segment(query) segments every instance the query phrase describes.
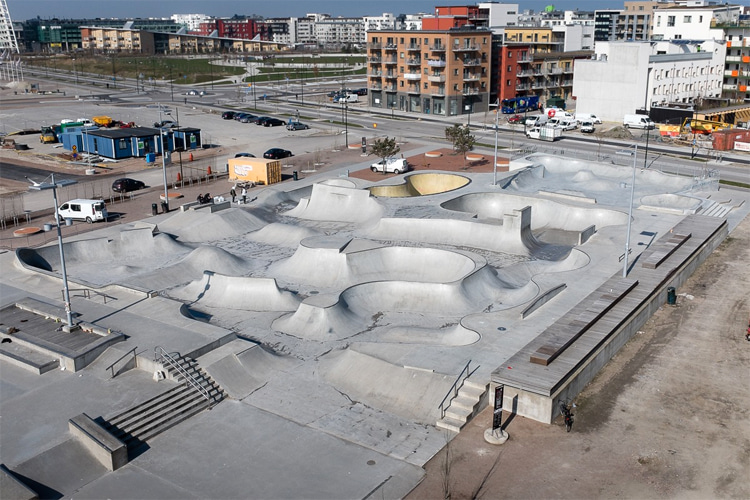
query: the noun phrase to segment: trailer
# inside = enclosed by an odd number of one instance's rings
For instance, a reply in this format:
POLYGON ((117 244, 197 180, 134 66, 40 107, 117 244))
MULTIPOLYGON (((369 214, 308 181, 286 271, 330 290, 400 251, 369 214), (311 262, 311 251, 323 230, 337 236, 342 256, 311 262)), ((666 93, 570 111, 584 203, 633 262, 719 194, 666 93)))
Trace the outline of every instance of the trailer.
POLYGON ((228 177, 229 181, 239 185, 243 184, 252 185, 267 185, 281 182, 282 178, 281 171, 281 161, 258 158, 246 157, 239 157, 228 159, 228 177))
POLYGON ((545 141, 552 142, 562 137, 562 128, 555 126, 549 125, 545 125, 540 127, 532 127, 526 130, 526 137, 545 141))

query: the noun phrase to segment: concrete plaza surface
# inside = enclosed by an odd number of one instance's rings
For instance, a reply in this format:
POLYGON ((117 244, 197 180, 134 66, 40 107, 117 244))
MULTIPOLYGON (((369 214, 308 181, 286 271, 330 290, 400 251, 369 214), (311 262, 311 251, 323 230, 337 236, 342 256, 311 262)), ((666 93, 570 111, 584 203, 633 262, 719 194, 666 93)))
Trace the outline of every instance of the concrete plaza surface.
MULTIPOLYGON (((622 268, 632 168, 547 155, 517 155, 495 185, 491 169, 471 168, 451 159, 411 172, 410 196, 374 196, 369 188, 403 183, 404 176, 372 176, 367 169, 372 160, 347 150, 345 160, 320 171, 307 171, 301 180, 251 189, 251 203, 216 210, 206 207, 150 216, 151 194, 122 203, 122 221, 81 233, 67 228, 65 254, 76 319, 125 336, 79 372, 55 369, 39 375, 0 359, 1 461, 16 477, 45 497, 122 498, 401 498, 424 479, 424 468, 457 434, 437 427, 440 403, 468 361, 472 366, 471 379, 488 386, 491 373, 622 268), (68 420, 82 413, 104 420, 173 387, 176 383, 154 377, 154 350, 158 347, 192 356, 228 395, 225 400, 150 439, 123 467, 109 473, 70 435, 68 420), (138 367, 113 376, 106 368, 133 349, 139 358, 138 367), (526 318, 521 312, 542 294, 565 285, 565 289, 526 318)), ((747 192, 722 188, 690 178, 637 169, 631 237, 632 262, 689 215, 726 220, 733 231, 750 212, 747 192)), ((0 254, 2 311, 29 300, 60 308, 60 257, 54 240, 49 245, 0 254)), ((419 158, 440 146, 415 141, 404 147, 408 158, 419 158)), ((229 184, 222 180, 192 189, 217 195, 228 190, 229 184)))

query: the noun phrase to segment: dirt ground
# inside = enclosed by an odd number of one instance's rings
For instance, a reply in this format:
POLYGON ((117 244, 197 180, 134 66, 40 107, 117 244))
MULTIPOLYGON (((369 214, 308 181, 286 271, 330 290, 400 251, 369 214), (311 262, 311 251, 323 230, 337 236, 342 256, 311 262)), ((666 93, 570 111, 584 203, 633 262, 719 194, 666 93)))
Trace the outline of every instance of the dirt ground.
POLYGON ((426 478, 406 499, 411 500, 446 498, 661 498, 699 499, 716 498, 750 498, 750 344, 744 337, 750 315, 750 219, 746 219, 678 291, 676 306, 664 305, 577 398, 572 432, 566 433, 560 419, 551 427, 519 417, 511 419, 506 428, 511 438, 502 446, 485 443, 482 432, 491 426, 491 411, 487 408, 426 465, 426 478))

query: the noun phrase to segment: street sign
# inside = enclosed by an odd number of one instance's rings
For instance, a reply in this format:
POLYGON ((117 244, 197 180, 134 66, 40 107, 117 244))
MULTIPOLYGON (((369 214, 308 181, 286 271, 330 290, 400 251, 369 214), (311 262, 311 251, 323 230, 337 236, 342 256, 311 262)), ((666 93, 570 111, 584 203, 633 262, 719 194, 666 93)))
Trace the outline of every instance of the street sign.
POLYGON ((504 391, 504 385, 500 383, 495 389, 495 399, 493 417, 493 426, 492 430, 494 431, 502 427, 502 410, 504 391))

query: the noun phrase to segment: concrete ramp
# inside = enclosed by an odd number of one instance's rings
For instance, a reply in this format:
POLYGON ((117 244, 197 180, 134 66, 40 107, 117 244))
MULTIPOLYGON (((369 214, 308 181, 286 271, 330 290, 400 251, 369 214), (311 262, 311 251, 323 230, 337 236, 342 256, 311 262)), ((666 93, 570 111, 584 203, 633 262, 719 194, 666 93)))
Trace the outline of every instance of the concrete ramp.
POLYGON ((176 213, 158 225, 159 230, 176 236, 179 240, 187 242, 197 242, 214 241, 247 233, 264 227, 267 223, 245 210, 234 208, 212 213, 208 210, 191 210, 176 213))
POLYGON ((275 279, 268 278, 238 277, 206 272, 201 279, 194 281, 180 290, 176 290, 172 292, 175 297, 201 305, 231 309, 266 312, 275 311, 295 311, 300 303, 300 299, 293 293, 279 289, 275 279))
POLYGON ((275 330, 305 339, 324 341, 345 339, 352 336, 372 326, 372 320, 359 316, 353 312, 335 296, 323 295, 317 295, 306 299, 293 314, 285 316, 274 321, 271 327, 275 330))
POLYGON ((351 399, 423 424, 433 424, 439 413, 437 406, 453 384, 455 376, 449 376, 425 370, 405 368, 355 351, 350 348, 343 351, 335 351, 322 358, 319 362, 321 376, 351 399))
POLYGON ((321 234, 314 229, 292 225, 277 223, 272 223, 255 232, 251 233, 246 237, 250 241, 272 245, 293 248, 298 246, 303 239, 321 234))
POLYGON ((475 343, 480 340, 481 336, 476 332, 468 329, 460 325, 454 325, 446 328, 434 329, 412 326, 403 325, 389 328, 378 335, 377 343, 416 344, 430 346, 438 346, 453 347, 470 345, 475 343))
POLYGON ((379 218, 383 212, 383 207, 371 196, 369 191, 365 190, 323 183, 313 184, 312 192, 309 199, 300 200, 298 206, 283 215, 307 220, 349 222, 354 223, 362 223, 379 218))

